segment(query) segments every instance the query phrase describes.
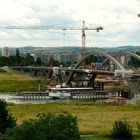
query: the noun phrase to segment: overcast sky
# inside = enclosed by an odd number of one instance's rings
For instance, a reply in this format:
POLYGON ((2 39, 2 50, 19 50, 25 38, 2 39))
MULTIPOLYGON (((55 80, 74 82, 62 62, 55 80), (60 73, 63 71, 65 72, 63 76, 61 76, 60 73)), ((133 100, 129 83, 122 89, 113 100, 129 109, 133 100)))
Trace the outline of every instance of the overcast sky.
MULTIPOLYGON (((82 26, 82 21, 84 20, 87 28, 95 28, 99 26, 103 26, 104 30, 98 33, 94 30, 86 31, 86 47, 113 47, 127 45, 140 45, 140 19, 137 15, 140 11, 140 0, 0 0, 0 26, 47 26, 51 27, 53 29, 53 27, 57 27, 60 29, 64 27, 71 28, 77 28, 82 26)), ((68 46, 76 45, 81 46, 81 30, 69 30, 63 31, 59 30, 6 30, 0 29, 0 47, 9 46, 14 46, 18 47, 27 45, 38 46, 63 46, 70 45, 68 46)))

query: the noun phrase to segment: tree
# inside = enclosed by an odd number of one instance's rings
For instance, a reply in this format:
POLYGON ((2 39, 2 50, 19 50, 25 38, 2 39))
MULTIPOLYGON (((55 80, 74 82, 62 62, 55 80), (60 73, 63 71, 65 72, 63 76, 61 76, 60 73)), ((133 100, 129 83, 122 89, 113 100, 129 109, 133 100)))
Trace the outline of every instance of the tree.
POLYGON ((38 66, 42 65, 42 61, 40 57, 37 57, 36 61, 36 65, 40 65, 38 66))
POLYGON ((34 64, 35 63, 34 60, 33 56, 31 56, 28 52, 25 59, 26 63, 26 65, 30 65, 29 66, 34 64))
POLYGON ((79 131, 77 126, 76 117, 74 117, 70 115, 63 115, 61 114, 57 116, 54 115, 49 113, 49 114, 46 115, 44 114, 39 115, 36 119, 31 119, 27 121, 23 122, 24 123, 12 129, 8 129, 8 130, 5 135, 0 139, 3 140, 79 140, 79 131))
POLYGON ((60 62, 56 60, 52 57, 51 57, 49 61, 48 66, 52 67, 53 66, 59 66, 60 64, 60 62))
POLYGON ((15 66, 17 61, 16 58, 16 56, 9 56, 9 66, 15 66))
POLYGON ((130 126, 126 121, 122 121, 118 120, 117 122, 116 120, 113 126, 113 128, 111 132, 111 137, 114 139, 121 139, 123 140, 128 139, 126 140, 132 139, 132 130, 130 126))
POLYGON ((9 114, 7 109, 6 108, 7 105, 5 101, 4 100, 0 100, 0 134, 4 134, 7 128, 14 128, 12 127, 16 126, 16 119, 15 118, 10 115, 12 114, 9 114))
POLYGON ((21 61, 19 49, 16 49, 16 64, 17 66, 20 65, 20 61, 21 61))
POLYGON ((8 66, 8 61, 9 61, 8 57, 2 56, 0 58, 0 66, 8 66))

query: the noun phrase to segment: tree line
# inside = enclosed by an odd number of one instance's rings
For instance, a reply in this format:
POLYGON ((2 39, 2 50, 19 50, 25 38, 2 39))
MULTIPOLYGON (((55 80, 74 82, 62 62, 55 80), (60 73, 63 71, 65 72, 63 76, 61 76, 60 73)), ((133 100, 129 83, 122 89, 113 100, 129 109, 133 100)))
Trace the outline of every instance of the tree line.
POLYGON ((18 49, 16 49, 16 55, 10 56, 9 57, 3 56, 0 57, 0 67, 5 66, 29 66, 33 65, 34 66, 38 66, 43 65, 43 63, 40 57, 36 57, 38 58, 35 60, 33 59, 35 58, 28 53, 24 57, 20 55, 20 53, 18 49))
POLYGON ((79 140, 80 136, 79 130, 77 122, 77 118, 71 115, 67 114, 63 114, 55 115, 50 113, 46 114, 40 114, 34 119, 30 119, 23 122, 22 124, 18 125, 16 124, 16 120, 9 112, 7 108, 7 104, 4 100, 0 100, 0 140, 79 140))

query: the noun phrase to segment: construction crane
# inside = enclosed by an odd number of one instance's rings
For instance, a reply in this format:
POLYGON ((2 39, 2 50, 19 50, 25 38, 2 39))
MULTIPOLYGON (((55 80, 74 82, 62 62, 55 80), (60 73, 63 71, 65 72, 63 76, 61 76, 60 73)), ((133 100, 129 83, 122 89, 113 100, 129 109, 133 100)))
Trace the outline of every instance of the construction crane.
POLYGON ((82 28, 68 28, 70 27, 64 28, 57 27, 45 26, 0 26, 0 29, 22 29, 37 30, 61 30, 65 31, 66 30, 81 30, 82 32, 82 56, 83 60, 82 62, 82 66, 85 66, 85 58, 84 60, 86 53, 86 48, 85 50, 86 42, 86 35, 85 31, 88 30, 96 30, 98 32, 101 30, 103 30, 103 27, 91 28, 86 27, 85 25, 85 21, 83 21, 82 24, 82 28))
POLYGON ((86 46, 85 44, 86 40, 86 38, 85 30, 96 30, 98 32, 101 30, 103 30, 103 27, 91 28, 89 28, 85 27, 85 21, 83 21, 82 30, 82 55, 83 61, 82 62, 82 66, 85 66, 85 58, 84 60, 86 53, 85 45, 86 46))

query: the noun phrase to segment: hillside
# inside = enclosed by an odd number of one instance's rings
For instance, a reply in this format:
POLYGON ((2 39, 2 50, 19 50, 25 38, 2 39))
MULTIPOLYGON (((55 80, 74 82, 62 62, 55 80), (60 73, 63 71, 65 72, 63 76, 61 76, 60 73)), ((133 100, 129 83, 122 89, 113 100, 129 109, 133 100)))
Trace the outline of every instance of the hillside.
MULTIPOLYGON (((25 47, 20 47, 18 48, 21 54, 32 53, 35 51, 33 50, 38 50, 43 51, 52 52, 56 51, 54 52, 60 52, 64 51, 73 52, 71 51, 77 52, 81 52, 82 47, 78 46, 66 46, 54 47, 56 46, 52 47, 45 47, 29 46, 23 46, 25 47)), ((140 46, 121 46, 117 47, 101 47, 103 48, 99 47, 86 47, 86 51, 88 52, 95 51, 112 52, 128 52, 126 51, 135 52, 140 52, 140 46)), ((15 55, 16 53, 16 51, 17 47, 9 47, 10 56, 11 55, 15 55)), ((1 55, 2 48, 0 49, 0 53, 1 55)))

